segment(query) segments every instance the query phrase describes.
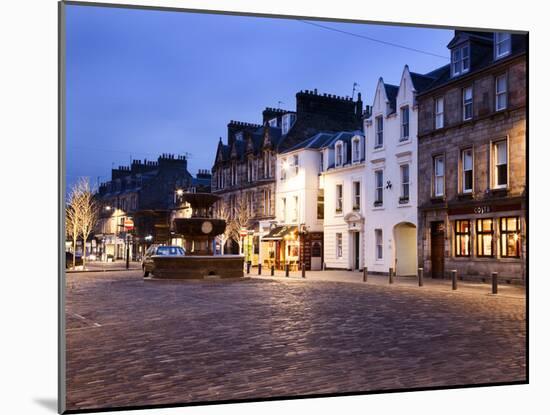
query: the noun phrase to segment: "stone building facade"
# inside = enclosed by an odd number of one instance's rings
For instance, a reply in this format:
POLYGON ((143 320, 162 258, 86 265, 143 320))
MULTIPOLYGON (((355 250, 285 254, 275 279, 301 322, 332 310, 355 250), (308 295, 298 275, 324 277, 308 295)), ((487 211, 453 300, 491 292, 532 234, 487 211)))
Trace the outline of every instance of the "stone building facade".
POLYGON ((172 235, 170 220, 175 205, 175 192, 179 189, 183 191, 200 191, 209 192, 211 176, 207 170, 200 170, 195 178, 187 169, 187 160, 185 156, 178 156, 171 154, 163 154, 156 160, 133 160, 130 166, 121 166, 111 171, 111 180, 100 185, 96 195, 101 207, 99 220, 94 233, 98 248, 97 252, 102 259, 125 259, 127 237, 130 242, 130 250, 133 258, 139 257, 151 243, 170 243, 176 235, 172 235), (123 224, 126 219, 133 219, 134 229, 127 233, 123 224))
MULTIPOLYGON (((236 121, 229 122, 227 133, 227 144, 220 138, 212 171, 212 192, 221 196, 229 211, 235 216, 243 205, 247 206, 249 219, 247 224, 248 236, 241 238, 241 253, 255 266, 269 256, 268 243, 262 243, 262 237, 267 235, 276 224, 276 188, 277 154, 290 148, 311 137, 320 131, 341 131, 347 129, 353 130, 361 128, 362 104, 360 93, 357 100, 329 94, 318 94, 316 90, 307 90, 296 93, 296 111, 290 110, 267 108, 262 112, 262 125, 236 121)), ((234 241, 228 241, 224 249, 224 253, 239 253, 239 245, 234 241)))
POLYGON ((526 170, 526 36, 516 34, 456 31, 453 39, 449 44, 451 63, 430 73, 436 79, 429 88, 418 96, 419 113, 418 128, 419 177, 418 188, 419 211, 418 262, 426 274, 435 277, 448 277, 451 270, 456 270, 460 278, 487 279, 496 271, 502 280, 524 282, 526 275, 527 193, 526 170))

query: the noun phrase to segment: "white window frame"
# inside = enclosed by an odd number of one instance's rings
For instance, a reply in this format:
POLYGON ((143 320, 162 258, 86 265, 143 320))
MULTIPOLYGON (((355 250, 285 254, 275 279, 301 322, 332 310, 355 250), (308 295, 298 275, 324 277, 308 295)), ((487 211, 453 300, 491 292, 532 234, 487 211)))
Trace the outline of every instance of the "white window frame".
POLYGON ((400 167, 401 189, 400 187, 400 199, 408 201, 410 201, 410 169, 410 164, 406 163, 407 164, 401 164, 400 167), (406 167, 407 171, 407 179, 405 182, 404 172, 406 167), (405 187, 407 190, 407 194, 405 197, 405 187))
POLYGON ((437 198, 444 197, 445 193, 445 159, 444 155, 435 155, 432 162, 433 164, 432 168, 433 170, 433 196, 437 198), (442 170, 441 174, 439 174, 437 169, 438 165, 438 160, 441 160, 442 170), (439 179, 441 182, 441 192, 438 192, 438 183, 439 179))
POLYGON ((343 213, 343 195, 344 191, 342 183, 337 183, 335 186, 335 215, 339 215, 343 213))
POLYGON ((405 141, 409 139, 410 135, 410 108, 408 105, 404 105, 406 106, 401 107, 401 130, 400 141, 405 141), (406 118, 406 124, 405 122, 405 118, 406 118), (407 113, 406 117, 405 116, 407 113))
POLYGON ((451 50, 451 73, 453 77, 463 74, 468 72, 470 68, 470 45, 466 44, 451 50), (458 68, 456 67, 458 64, 458 68))
POLYGON ((352 141, 352 163, 356 163, 360 162, 361 158, 361 141, 360 137, 354 137, 352 141))
POLYGON ((493 178, 492 180, 494 189, 504 189, 508 188, 510 176, 509 173, 509 146, 508 139, 494 140, 491 145, 492 149, 491 151, 492 155, 492 174, 493 178), (506 184, 497 184, 498 178, 498 166, 506 164, 506 184), (498 146, 502 143, 506 145, 506 150, 505 154, 506 158, 506 163, 498 163, 498 146))
POLYGON ((335 234, 336 241, 335 246, 336 244, 336 257, 338 258, 342 258, 343 256, 343 234, 339 232, 335 234))
POLYGON ((469 86, 462 89, 462 107, 463 121, 467 121, 473 119, 473 86, 469 86), (469 105, 470 109, 470 115, 468 118, 466 110, 469 105), (471 92, 470 93, 470 97, 469 99, 465 98, 467 97, 467 91, 471 92))
POLYGON ((282 122, 282 135, 286 135, 292 127, 294 123, 295 119, 295 114, 291 113, 290 113, 283 115, 282 122))
POLYGON ((295 195, 294 197, 293 195, 293 212, 292 223, 297 223, 299 218, 299 197, 295 195))
POLYGON ((444 127, 444 98, 442 97, 437 97, 435 101, 435 107, 434 111, 435 115, 435 129, 439 129, 444 127), (437 104, 441 103, 441 107, 439 110, 439 105, 437 104))
POLYGON ((375 139, 374 148, 377 149, 382 148, 384 144, 384 119, 382 115, 378 115, 380 116, 375 117, 375 139))
POLYGON ((352 210, 355 211, 360 211, 361 209, 361 181, 359 180, 356 180, 352 181, 352 210))
POLYGON ((282 197, 284 198, 281 198, 281 202, 282 214, 283 223, 287 223, 287 202, 286 197, 282 197))
POLYGON ((381 229, 376 229, 374 230, 375 234, 375 260, 379 261, 383 260, 384 256, 383 241, 383 230, 381 229))
POLYGON ((506 74, 501 74, 495 78, 495 111, 501 111, 506 109, 508 105, 508 85, 507 78, 506 74), (503 106, 499 106, 499 97, 504 96, 504 102, 503 106), (499 90, 499 80, 503 80, 504 90, 499 90))
POLYGON ((281 162, 280 166, 281 170, 280 179, 281 181, 285 181, 287 177, 287 172, 285 166, 287 162, 287 160, 288 159, 284 158, 280 160, 282 161, 281 162))
POLYGON ((506 32, 494 32, 494 43, 495 59, 499 59, 505 57, 511 53, 511 34, 506 32), (507 49, 501 52, 499 50, 501 45, 507 45, 507 49))
POLYGON ((375 206, 379 206, 383 205, 383 199, 384 177, 384 170, 382 169, 378 169, 374 171, 374 192, 375 190, 374 198, 374 202, 375 206), (378 179, 380 176, 380 184, 378 179))
POLYGON ((293 159, 294 174, 297 175, 299 172, 299 167, 300 163, 299 162, 299 156, 298 154, 294 154, 292 159, 293 159))
POLYGON ((335 167, 339 167, 343 166, 344 162, 344 147, 342 142, 337 142, 335 146, 335 167))
POLYGON ((473 148, 469 147, 471 148, 466 148, 461 151, 461 190, 463 194, 469 194, 473 193, 474 181, 474 157, 473 148), (466 189, 466 174, 469 170, 472 176, 471 185, 471 189, 466 189), (470 155, 470 160, 471 164, 470 169, 466 169, 466 155, 469 151, 470 155))

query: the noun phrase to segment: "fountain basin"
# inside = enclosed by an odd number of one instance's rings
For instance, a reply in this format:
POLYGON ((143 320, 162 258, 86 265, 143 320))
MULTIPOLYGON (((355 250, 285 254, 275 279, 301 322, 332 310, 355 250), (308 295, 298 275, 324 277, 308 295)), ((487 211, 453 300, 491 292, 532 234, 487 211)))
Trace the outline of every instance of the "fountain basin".
POLYGON ((227 278, 242 278, 244 275, 243 269, 244 265, 244 257, 240 255, 222 255, 218 256, 202 255, 194 255, 192 256, 153 256, 152 259, 154 263, 153 278, 158 279, 205 279, 218 277, 222 279, 227 278))

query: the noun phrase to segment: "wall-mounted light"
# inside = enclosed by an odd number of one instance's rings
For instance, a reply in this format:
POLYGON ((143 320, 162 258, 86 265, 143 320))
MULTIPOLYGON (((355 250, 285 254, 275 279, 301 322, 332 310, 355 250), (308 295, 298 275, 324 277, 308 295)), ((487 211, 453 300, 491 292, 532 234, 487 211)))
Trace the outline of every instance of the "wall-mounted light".
POLYGON ((111 206, 107 205, 106 207, 105 205, 105 210, 108 211, 112 210, 111 209, 111 206))
POLYGON ((176 193, 178 196, 182 196, 184 193, 183 189, 178 189, 177 188, 176 193))
POLYGON ((386 185, 386 189, 391 189, 392 187, 392 185, 391 181, 388 180, 386 185))

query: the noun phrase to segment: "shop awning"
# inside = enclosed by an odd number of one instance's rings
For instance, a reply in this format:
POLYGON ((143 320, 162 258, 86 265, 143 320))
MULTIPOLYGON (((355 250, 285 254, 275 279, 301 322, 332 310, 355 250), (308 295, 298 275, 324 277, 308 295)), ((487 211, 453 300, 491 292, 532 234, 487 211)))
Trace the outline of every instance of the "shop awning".
POLYGON ((262 241, 272 241, 281 240, 287 235, 297 232, 297 226, 277 226, 270 230, 270 232, 262 238, 262 241))

